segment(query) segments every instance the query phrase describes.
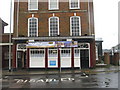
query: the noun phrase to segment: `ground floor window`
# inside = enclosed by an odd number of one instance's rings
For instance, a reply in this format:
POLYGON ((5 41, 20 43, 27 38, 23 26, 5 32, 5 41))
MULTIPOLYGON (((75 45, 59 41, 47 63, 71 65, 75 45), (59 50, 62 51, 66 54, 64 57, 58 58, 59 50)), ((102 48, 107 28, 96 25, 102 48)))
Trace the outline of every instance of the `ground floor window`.
POLYGON ((80 57, 80 49, 76 48, 74 50, 74 56, 76 57, 80 57))
POLYGON ((49 57, 57 57, 57 49, 49 49, 49 57))
POLYGON ((44 49, 31 49, 31 51, 30 52, 32 57, 44 57, 44 53, 45 53, 44 49))
POLYGON ((70 57, 71 56, 70 53, 70 49, 61 49, 61 57, 70 57))

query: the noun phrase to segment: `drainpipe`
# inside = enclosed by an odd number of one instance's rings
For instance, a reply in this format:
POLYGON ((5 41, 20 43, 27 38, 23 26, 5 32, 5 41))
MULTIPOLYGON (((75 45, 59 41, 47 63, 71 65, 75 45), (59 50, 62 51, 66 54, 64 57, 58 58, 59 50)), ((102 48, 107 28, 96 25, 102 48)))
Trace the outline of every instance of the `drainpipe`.
POLYGON ((88 15, 89 27, 89 35, 91 35, 91 31, 90 20, 91 22, 90 15, 90 0, 88 0, 88 15))
POLYGON ((17 30, 16 35, 18 38, 18 27, 19 23, 18 25, 19 17, 19 0, 18 0, 17 9, 17 30))

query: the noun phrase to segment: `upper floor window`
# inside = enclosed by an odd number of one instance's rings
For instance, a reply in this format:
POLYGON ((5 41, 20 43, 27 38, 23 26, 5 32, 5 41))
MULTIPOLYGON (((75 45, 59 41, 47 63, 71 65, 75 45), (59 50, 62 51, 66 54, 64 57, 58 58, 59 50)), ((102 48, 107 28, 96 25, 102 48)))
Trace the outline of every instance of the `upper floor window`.
POLYGON ((49 0, 49 10, 54 10, 59 9, 59 1, 57 0, 49 0))
POLYGON ((78 16, 73 16, 71 17, 70 18, 70 35, 73 36, 80 36, 81 34, 81 26, 80 17, 78 16))
POLYGON ((58 36, 59 34, 59 18, 54 16, 52 17, 50 17, 49 20, 49 36, 58 36))
POLYGON ((38 18, 32 17, 28 19, 28 36, 31 37, 37 37, 38 35, 38 18))
POLYGON ((38 10, 38 0, 28 0, 28 10, 38 10))
POLYGON ((70 9, 80 9, 80 4, 79 0, 70 0, 69 3, 70 9))

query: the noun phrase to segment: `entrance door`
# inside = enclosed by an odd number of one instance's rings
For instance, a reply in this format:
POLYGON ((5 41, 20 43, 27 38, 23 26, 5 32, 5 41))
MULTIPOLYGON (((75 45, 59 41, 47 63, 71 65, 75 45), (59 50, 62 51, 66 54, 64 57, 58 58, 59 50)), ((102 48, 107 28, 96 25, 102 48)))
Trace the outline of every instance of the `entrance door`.
POLYGON ((48 49, 48 68, 58 68, 58 49, 48 49))
POLYGON ((22 63, 23 59, 22 61, 23 57, 22 52, 17 52, 17 68, 20 69, 22 68, 22 63))
POLYGON ((81 49, 80 52, 81 65, 81 68, 89 68, 89 49, 81 49))

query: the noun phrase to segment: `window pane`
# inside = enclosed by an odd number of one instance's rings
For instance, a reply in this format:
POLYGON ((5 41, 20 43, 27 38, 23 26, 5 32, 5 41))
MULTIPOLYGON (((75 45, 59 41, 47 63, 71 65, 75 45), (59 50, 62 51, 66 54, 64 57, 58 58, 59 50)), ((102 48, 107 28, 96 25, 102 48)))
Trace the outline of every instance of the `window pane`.
POLYGON ((29 1, 28 5, 29 3, 28 8, 30 10, 34 10, 38 9, 38 0, 27 0, 29 1))
POLYGON ((70 57, 70 50, 64 49, 66 50, 61 50, 61 56, 64 57, 70 57))
POLYGON ((51 36, 57 36, 58 34, 58 28, 59 30, 58 23, 58 19, 59 21, 58 17, 52 17, 48 20, 51 20, 49 21, 50 27, 50 33, 49 31, 50 35, 51 36))
POLYGON ((80 28, 81 24, 80 26, 80 17, 76 16, 72 16, 74 17, 71 17, 71 30, 72 36, 78 36, 81 34, 80 30, 81 32, 80 28))
POLYGON ((70 4, 70 8, 75 9, 79 8, 79 0, 69 0, 71 1, 70 4))
POLYGON ((32 37, 36 37, 37 35, 38 30, 37 29, 38 25, 37 18, 35 18, 33 17, 29 19, 29 36, 32 37))
POLYGON ((49 49, 49 57, 57 57, 57 50, 55 49, 49 49))
POLYGON ((58 9, 58 0, 49 0, 49 6, 50 4, 49 9, 58 9))

